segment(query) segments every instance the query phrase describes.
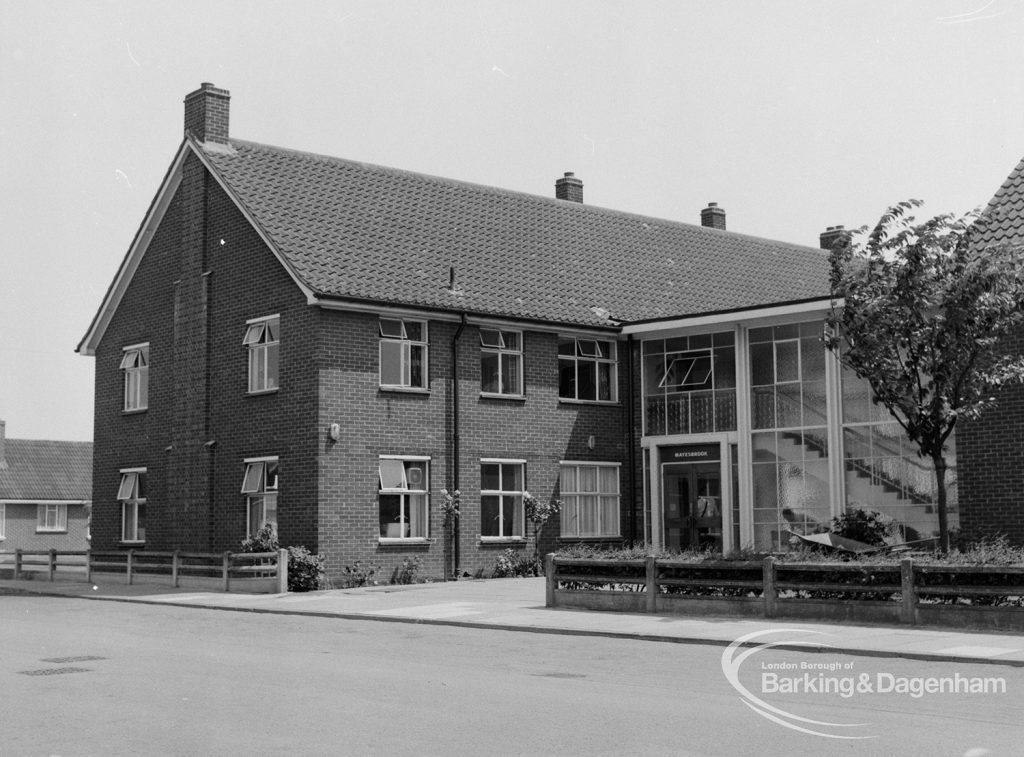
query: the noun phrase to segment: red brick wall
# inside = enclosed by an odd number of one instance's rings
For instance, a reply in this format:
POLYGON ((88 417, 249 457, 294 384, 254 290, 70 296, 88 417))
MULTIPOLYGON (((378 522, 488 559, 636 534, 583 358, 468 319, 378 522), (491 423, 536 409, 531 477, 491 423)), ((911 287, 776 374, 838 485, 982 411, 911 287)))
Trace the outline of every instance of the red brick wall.
MULTIPOLYGON (((378 319, 375 315, 325 311, 321 313, 320 390, 321 470, 320 474, 321 544, 333 572, 356 561, 381 567, 386 577, 405 557, 419 557, 424 575, 439 576, 443 573, 444 547, 440 489, 453 489, 453 472, 450 466, 452 430, 452 342, 458 323, 432 321, 429 326, 429 394, 379 390, 378 319), (397 546, 378 542, 377 468, 380 455, 430 456, 431 496, 430 545, 397 546), (325 433, 331 423, 339 423, 343 434, 336 444, 325 433)), ((483 543, 480 538, 480 459, 485 458, 526 459, 526 486, 537 498, 557 497, 560 459, 623 462, 626 448, 624 405, 565 404, 558 401, 557 366, 557 335, 528 331, 524 333, 525 400, 481 398, 479 329, 467 325, 459 341, 460 464, 459 487, 463 498, 460 531, 460 566, 464 572, 489 574, 503 549, 533 550, 531 529, 529 543, 483 543), (596 440, 593 451, 586 446, 590 435, 596 440)), ((555 518, 546 526, 542 551, 554 549, 560 525, 555 518)), ((623 512, 627 511, 629 486, 628 466, 623 465, 621 477, 623 512)), ((625 368, 620 366, 620 397, 625 398, 625 368)))
MULTIPOLYGON (((958 425, 956 434, 961 531, 968 539, 1004 534, 1017 544, 1024 544, 1024 388, 1018 385, 1004 388, 997 394, 998 405, 979 420, 958 425)), ((1018 334, 1007 343, 1007 349, 1018 355, 1024 351, 1024 334, 1018 334)))
POLYGON ((240 493, 245 457, 280 456, 281 536, 283 543, 316 545, 315 372, 311 370, 315 320, 304 296, 243 216, 192 157, 188 159, 182 183, 96 352, 96 394, 94 440, 94 549, 120 547, 121 509, 116 497, 122 467, 147 467, 147 549, 226 550, 236 548, 246 534, 245 498, 240 493), (280 390, 274 394, 247 396, 247 349, 242 345, 247 320, 276 313, 281 315, 280 390), (122 411, 123 373, 118 369, 123 345, 150 341, 149 409, 128 415, 122 411))

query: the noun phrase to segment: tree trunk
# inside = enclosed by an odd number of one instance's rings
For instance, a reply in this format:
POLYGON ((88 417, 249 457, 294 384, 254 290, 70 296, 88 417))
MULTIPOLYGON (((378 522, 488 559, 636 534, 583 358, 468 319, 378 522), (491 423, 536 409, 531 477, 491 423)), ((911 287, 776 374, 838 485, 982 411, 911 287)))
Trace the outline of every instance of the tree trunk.
POLYGON ((948 553, 950 546, 950 540, 948 523, 946 477, 947 464, 945 458, 940 455, 933 458, 937 487, 937 507, 939 523, 939 547, 942 554, 948 553))

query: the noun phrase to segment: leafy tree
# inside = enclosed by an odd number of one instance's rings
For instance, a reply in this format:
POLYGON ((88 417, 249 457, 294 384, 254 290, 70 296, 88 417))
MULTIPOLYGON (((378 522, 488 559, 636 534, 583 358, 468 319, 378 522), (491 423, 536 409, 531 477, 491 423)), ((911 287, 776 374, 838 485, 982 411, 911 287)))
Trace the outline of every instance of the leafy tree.
POLYGON ((911 200, 892 206, 860 245, 849 235, 831 250, 831 285, 835 299, 825 343, 845 365, 870 384, 874 402, 884 405, 918 448, 920 456, 930 458, 936 475, 940 544, 942 551, 949 551, 946 443, 960 419, 973 419, 995 405, 998 387, 1024 380, 1024 357, 1000 350, 1000 339, 1019 327, 1024 319, 1024 271, 1021 250, 1005 245, 983 245, 979 238, 990 219, 973 213, 960 217, 945 213, 918 224, 912 213, 921 201, 911 200))

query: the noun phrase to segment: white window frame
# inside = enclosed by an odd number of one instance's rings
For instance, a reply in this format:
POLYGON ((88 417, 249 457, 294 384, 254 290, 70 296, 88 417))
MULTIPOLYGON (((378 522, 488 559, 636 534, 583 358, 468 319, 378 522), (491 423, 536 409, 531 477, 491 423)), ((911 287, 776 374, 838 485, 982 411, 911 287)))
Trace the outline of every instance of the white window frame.
POLYGON ((248 382, 248 394, 258 394, 275 392, 279 390, 280 358, 280 314, 275 314, 246 321, 246 331, 242 344, 247 348, 248 382), (275 369, 271 376, 271 356, 272 352, 275 358, 273 362, 275 369))
POLYGON ((524 337, 523 332, 509 329, 490 328, 481 326, 479 332, 481 348, 481 395, 489 397, 522 397, 524 393, 524 337), (485 390, 483 384, 483 358, 485 354, 495 355, 497 359, 498 373, 498 388, 497 392, 485 390), (510 386, 505 373, 505 358, 515 361, 517 367, 515 384, 510 386), (518 347, 509 347, 507 337, 514 335, 518 343, 518 347))
POLYGON ((611 404, 618 402, 618 363, 617 359, 618 347, 617 340, 611 338, 559 335, 559 343, 572 340, 573 344, 573 355, 562 355, 559 349, 558 360, 559 400, 565 402, 581 402, 611 404), (600 365, 609 365, 609 398, 603 399, 598 396, 592 399, 579 397, 579 364, 595 365, 595 395, 600 395, 600 365), (562 395, 561 378, 562 365, 571 362, 574 372, 574 396, 562 395), (609 355, 601 355, 598 343, 610 345, 609 355))
MULTIPOLYGON (((139 505, 145 508, 148 498, 138 496, 140 481, 145 494, 145 476, 148 468, 142 468, 128 468, 120 470, 121 480, 118 491, 117 498, 122 506, 121 542, 133 544, 138 543, 145 543, 145 538, 139 538, 139 505), (127 528, 128 522, 126 517, 130 509, 133 514, 132 522, 134 527, 129 535, 127 528)), ((143 524, 142 531, 145 532, 145 514, 143 514, 143 524)))
POLYGON ((560 515, 560 536, 565 539, 604 539, 621 537, 621 464, 596 461, 560 461, 559 466, 560 495, 563 505, 560 515), (597 534, 579 534, 579 505, 581 497, 596 497, 596 520, 598 524, 597 534), (580 468, 596 468, 597 491, 583 491, 579 489, 580 468), (610 529, 603 521, 603 512, 602 499, 614 496, 616 513, 615 520, 610 529), (601 487, 602 480, 601 469, 615 469, 615 493, 603 491, 601 487), (563 480, 562 471, 567 468, 574 469, 574 479, 577 487, 575 491, 565 489, 561 484, 563 480))
POLYGON ((6 502, 0 502, 0 541, 4 541, 5 537, 6 507, 6 502))
POLYGON ((247 535, 252 536, 267 523, 271 525, 275 536, 277 532, 277 506, 279 491, 279 459, 276 455, 264 457, 248 458, 243 460, 245 467, 241 491, 246 497, 246 513, 247 535), (273 503, 274 520, 267 519, 267 507, 268 501, 273 503), (259 509, 260 517, 254 523, 253 515, 254 507, 259 509))
POLYGON ((382 389, 395 390, 424 391, 429 388, 428 354, 429 338, 427 321, 408 318, 380 316, 378 320, 379 340, 379 385, 382 389), (399 383, 385 383, 383 372, 385 363, 384 356, 385 349, 395 349, 390 345, 397 345, 399 350, 399 368, 401 375, 399 383), (412 373, 413 357, 413 348, 421 349, 421 375, 419 383, 413 383, 412 373), (408 335, 407 324, 418 324, 421 328, 420 339, 411 339, 408 335))
POLYGON ((148 409, 149 342, 124 347, 120 368, 124 373, 124 397, 123 410, 127 412, 142 411, 148 409))
POLYGON ((524 495, 528 491, 526 477, 526 459, 521 459, 482 458, 480 464, 481 488, 480 492, 481 500, 481 541, 525 541, 525 520, 524 495), (485 496, 498 496, 498 516, 499 534, 484 535, 483 530, 483 500, 485 496), (504 516, 506 498, 511 498, 518 511, 518 522, 519 534, 503 534, 504 516), (520 468, 521 489, 506 489, 501 465, 516 465, 520 468), (483 489, 483 469, 483 465, 499 465, 499 489, 483 489))
POLYGON ((36 533, 67 533, 67 504, 48 502, 46 503, 41 503, 37 505, 37 516, 36 533))
POLYGON ((378 540, 382 543, 399 543, 424 542, 429 539, 430 528, 430 466, 431 460, 430 456, 382 455, 378 457, 378 540), (386 534, 380 535, 380 495, 399 496, 399 518, 398 523, 390 524, 386 534), (412 527, 414 523, 409 500, 413 496, 423 496, 423 510, 419 517, 422 533, 415 533, 412 527), (394 486, 385 486, 385 475, 383 469, 386 463, 400 463, 402 467, 398 484, 394 486), (418 485, 408 479, 407 463, 422 463, 423 479, 418 485))

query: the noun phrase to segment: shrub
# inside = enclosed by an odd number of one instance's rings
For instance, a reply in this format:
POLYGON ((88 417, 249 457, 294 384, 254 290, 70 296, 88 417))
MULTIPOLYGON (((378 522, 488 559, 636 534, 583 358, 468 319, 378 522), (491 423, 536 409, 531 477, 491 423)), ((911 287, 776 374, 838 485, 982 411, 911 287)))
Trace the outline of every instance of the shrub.
POLYGON ((526 577, 541 575, 538 559, 529 557, 518 551, 510 548, 505 550, 499 555, 492 574, 494 578, 511 577, 526 577))
POLYGON ((357 560, 354 564, 343 566, 342 579, 343 587, 349 588, 370 585, 376 585, 376 581, 372 579, 379 569, 377 566, 364 566, 357 560))
POLYGON ((899 538, 899 527, 894 519, 879 512, 858 508, 848 510, 841 515, 832 519, 830 532, 846 538, 855 540, 871 546, 882 546, 892 543, 899 538))
POLYGON ((390 579, 392 584, 412 584, 417 582, 417 574, 421 566, 421 560, 417 557, 408 557, 403 560, 401 564, 395 568, 390 579))
MULTIPOLYGON (((306 547, 287 547, 288 557, 288 590, 293 592, 312 591, 319 589, 325 583, 325 561, 322 554, 313 555, 306 547)), ((244 553, 254 553, 275 552, 280 548, 278 539, 270 524, 264 524, 255 534, 242 541, 240 551, 244 553)))

